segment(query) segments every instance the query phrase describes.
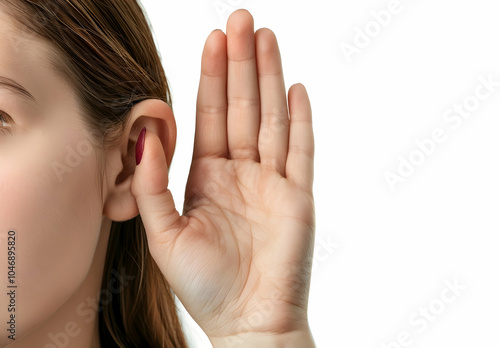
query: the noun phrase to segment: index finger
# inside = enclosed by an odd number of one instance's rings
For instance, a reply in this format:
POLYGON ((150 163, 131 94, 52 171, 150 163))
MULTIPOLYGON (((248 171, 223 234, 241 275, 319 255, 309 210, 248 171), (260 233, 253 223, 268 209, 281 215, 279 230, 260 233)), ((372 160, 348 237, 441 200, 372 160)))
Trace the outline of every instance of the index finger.
POLYGON ((202 56, 200 81, 196 109, 196 121, 195 140, 193 152, 193 160, 202 157, 227 157, 228 153, 227 138, 227 53, 226 35, 221 30, 217 29, 212 32, 207 39, 202 56))

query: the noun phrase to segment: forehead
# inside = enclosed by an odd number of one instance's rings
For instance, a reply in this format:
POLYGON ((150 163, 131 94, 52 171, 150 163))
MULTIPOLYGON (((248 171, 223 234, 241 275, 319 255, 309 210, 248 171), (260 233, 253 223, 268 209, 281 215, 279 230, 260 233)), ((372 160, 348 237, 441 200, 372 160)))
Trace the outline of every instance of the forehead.
POLYGON ((5 5, 0 5, 0 75, 10 78, 23 86, 39 101, 54 102, 56 101, 71 100, 70 95, 72 89, 70 87, 55 68, 54 64, 61 63, 62 57, 58 56, 57 52, 48 40, 35 32, 25 27, 9 14, 5 9, 5 5))

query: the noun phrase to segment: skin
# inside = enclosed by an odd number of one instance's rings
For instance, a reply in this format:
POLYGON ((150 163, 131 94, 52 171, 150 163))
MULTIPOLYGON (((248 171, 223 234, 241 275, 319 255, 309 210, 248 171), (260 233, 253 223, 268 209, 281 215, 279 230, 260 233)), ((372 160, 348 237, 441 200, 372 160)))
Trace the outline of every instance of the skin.
MULTIPOLYGON (((90 150, 71 171, 59 177, 54 170, 54 164, 67 164, 68 153, 88 143, 89 132, 84 127, 75 94, 47 64, 51 47, 40 39, 19 30, 4 13, 0 11, 0 75, 14 79, 37 99, 37 105, 5 88, 0 87, 0 109, 8 115, 5 126, 10 128, 12 134, 0 134, 0 229, 2 238, 0 260, 7 260, 7 230, 16 230, 17 331, 14 343, 1 334, 0 347, 50 347, 58 339, 75 348, 99 347, 95 304, 91 301, 99 292, 111 222, 128 220, 141 213, 147 231, 150 250, 161 270, 186 308, 208 336, 215 347, 224 347, 233 342, 241 343, 242 333, 250 330, 244 341, 262 344, 293 341, 303 347, 313 346, 307 319, 307 296, 314 239, 314 206, 312 192, 314 146, 310 105, 305 88, 299 84, 290 87, 287 104, 278 46, 274 34, 267 28, 254 33, 252 16, 246 10, 238 10, 229 17, 226 33, 215 31, 208 37, 202 57, 202 71, 198 95, 195 145, 183 216, 176 211, 168 186, 168 171, 175 148, 176 128, 174 116, 169 106, 160 100, 146 100, 133 107, 120 146, 107 151, 102 196, 97 189, 96 174, 98 170, 95 149, 90 150), (140 166, 135 165, 135 150, 128 143, 136 143, 141 127, 147 127, 144 154, 140 166), (261 316, 257 324, 250 318, 261 316)), ((0 309, 7 308, 9 299, 4 294, 0 299, 0 309)), ((4 272, 0 280, 4 289, 8 282, 4 272)))
MULTIPOLYGON (((18 30, 4 13, 0 11, 0 74, 15 80, 29 91, 37 100, 36 104, 4 87, 0 87, 0 109, 9 115, 3 126, 10 127, 12 134, 0 134, 0 228, 2 239, 0 251, 0 258, 4 260, 1 283, 3 290, 6 286, 7 232, 12 229, 16 231, 16 243, 17 325, 16 340, 12 347, 35 347, 46 341, 48 332, 57 333, 72 317, 75 307, 89 295, 98 293, 110 220, 103 216, 100 195, 95 186, 95 180, 89 180, 97 172, 96 159, 92 153, 82 158, 81 164, 71 173, 67 173, 59 180, 52 167, 54 163, 65 163, 68 152, 66 146, 75 149, 78 144, 87 139, 83 124, 77 111, 75 96, 62 80, 46 66, 48 52, 45 44, 18 30)), ((77 347, 90 347, 95 323, 83 324, 77 347)), ((7 321, 8 296, 2 295, 0 299, 2 322, 7 321)), ((2 347, 12 342, 2 329, 0 341, 2 347)))
POLYGON ((150 250, 161 270, 188 311, 216 347, 233 346, 255 346, 263 343, 302 347, 314 346, 307 319, 307 306, 315 228, 314 203, 312 192, 314 147, 311 108, 305 88, 299 83, 290 88, 287 101, 279 50, 274 33, 268 29, 261 29, 254 33, 253 18, 246 10, 238 10, 229 17, 225 34, 221 31, 211 32, 203 51, 201 77, 197 103, 197 118, 193 159, 186 189, 186 198, 182 217, 176 209, 168 185, 167 167, 160 141, 154 130, 146 136, 143 162, 137 167, 131 186, 147 231, 150 250))

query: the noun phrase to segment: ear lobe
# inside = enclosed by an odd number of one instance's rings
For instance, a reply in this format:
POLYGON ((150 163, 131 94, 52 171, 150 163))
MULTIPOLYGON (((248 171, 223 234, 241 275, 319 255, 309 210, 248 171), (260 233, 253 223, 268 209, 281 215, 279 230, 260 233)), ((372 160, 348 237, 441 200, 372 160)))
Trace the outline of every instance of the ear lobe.
POLYGON ((114 221, 125 221, 133 218, 139 214, 135 197, 131 194, 131 185, 136 166, 135 155, 135 149, 141 130, 146 127, 148 136, 157 136, 161 141, 167 161, 167 167, 171 165, 176 143, 176 123, 170 105, 159 99, 148 99, 138 103, 132 108, 119 146, 108 151, 106 167, 106 179, 108 184, 106 189, 103 215, 114 221))

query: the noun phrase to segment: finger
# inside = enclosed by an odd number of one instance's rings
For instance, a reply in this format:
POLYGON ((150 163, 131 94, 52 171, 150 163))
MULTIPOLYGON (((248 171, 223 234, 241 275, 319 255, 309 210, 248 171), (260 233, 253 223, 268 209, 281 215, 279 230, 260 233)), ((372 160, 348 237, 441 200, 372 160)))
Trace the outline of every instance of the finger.
POLYGON ((153 247, 158 246, 171 246, 176 237, 177 229, 180 220, 180 216, 176 209, 172 195, 168 187, 168 168, 163 146, 157 135, 146 130, 143 155, 140 164, 136 166, 131 185, 131 193, 135 197, 141 217, 146 231, 151 252, 153 256, 153 258, 158 251, 153 247))
POLYGON ((209 36, 205 45, 202 57, 200 81, 197 100, 195 140, 193 152, 193 159, 204 157, 228 157, 227 138, 227 68, 226 35, 220 30, 215 30, 209 36))
POLYGON ((290 114, 290 131, 288 153, 286 165, 286 177, 292 182, 305 191, 312 193, 312 189, 314 172, 314 142, 311 104, 305 87, 301 84, 295 84, 290 89, 288 94, 290 114))
POLYGON ((260 114, 259 95, 255 54, 255 39, 253 18, 247 10, 237 10, 228 18, 227 29, 228 79, 228 118, 227 122, 229 155, 231 159, 248 159, 259 160, 258 147, 257 143, 260 120, 260 114))
POLYGON ((278 44, 275 35, 271 30, 263 28, 258 30, 255 35, 257 56, 257 64, 259 83, 261 106, 261 120, 258 144, 261 164, 274 170, 285 176, 285 167, 288 149, 289 123, 286 94, 281 59, 278 44))

